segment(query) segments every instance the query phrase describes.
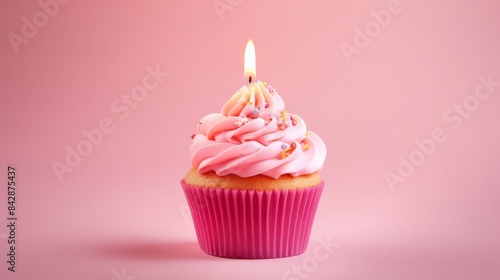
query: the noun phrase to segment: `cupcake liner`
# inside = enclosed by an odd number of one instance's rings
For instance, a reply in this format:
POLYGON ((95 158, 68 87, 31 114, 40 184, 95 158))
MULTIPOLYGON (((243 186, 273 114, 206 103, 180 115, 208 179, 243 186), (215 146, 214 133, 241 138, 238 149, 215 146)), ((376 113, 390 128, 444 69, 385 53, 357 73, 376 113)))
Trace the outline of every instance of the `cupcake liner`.
POLYGON ((324 185, 324 181, 315 186, 296 190, 275 190, 271 191, 235 190, 217 188, 197 187, 186 183, 183 178, 181 183, 190 208, 200 248, 206 253, 215 256, 231 258, 245 258, 252 259, 288 257, 304 253, 307 247, 315 214, 324 185))

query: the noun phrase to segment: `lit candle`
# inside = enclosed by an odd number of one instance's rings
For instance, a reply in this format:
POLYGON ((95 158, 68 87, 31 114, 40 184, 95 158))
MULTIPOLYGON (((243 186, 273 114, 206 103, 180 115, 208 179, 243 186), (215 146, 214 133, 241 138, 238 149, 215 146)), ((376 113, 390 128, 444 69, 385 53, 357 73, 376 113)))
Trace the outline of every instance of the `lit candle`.
POLYGON ((252 40, 250 39, 247 43, 245 50, 244 68, 244 72, 245 80, 246 80, 251 84, 253 83, 252 82, 256 80, 256 65, 255 52, 255 48, 252 40))

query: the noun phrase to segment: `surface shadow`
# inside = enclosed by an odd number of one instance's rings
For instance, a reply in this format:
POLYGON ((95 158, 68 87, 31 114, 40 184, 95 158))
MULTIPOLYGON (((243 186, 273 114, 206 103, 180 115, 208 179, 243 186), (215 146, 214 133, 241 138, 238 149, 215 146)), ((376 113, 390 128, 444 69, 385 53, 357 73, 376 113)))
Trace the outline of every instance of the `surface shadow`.
POLYGON ((115 242, 99 243, 94 243, 81 246, 77 254, 98 258, 118 259, 141 260, 207 260, 213 258, 202 251, 199 247, 197 242, 181 242, 165 241, 160 242, 120 241, 121 242, 113 241, 115 242))

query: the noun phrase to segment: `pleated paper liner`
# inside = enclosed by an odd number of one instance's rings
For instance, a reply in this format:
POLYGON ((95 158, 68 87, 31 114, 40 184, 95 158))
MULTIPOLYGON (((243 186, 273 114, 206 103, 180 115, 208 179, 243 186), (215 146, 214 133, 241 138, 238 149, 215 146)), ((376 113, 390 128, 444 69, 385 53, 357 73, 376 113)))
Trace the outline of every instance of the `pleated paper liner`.
POLYGON ((259 259, 288 257, 303 254, 307 247, 316 211, 324 185, 324 181, 315 186, 296 190, 253 191, 245 190, 233 190, 217 188, 196 187, 188 184, 183 179, 181 183, 190 208, 200 248, 206 253, 215 256, 233 258, 259 259))

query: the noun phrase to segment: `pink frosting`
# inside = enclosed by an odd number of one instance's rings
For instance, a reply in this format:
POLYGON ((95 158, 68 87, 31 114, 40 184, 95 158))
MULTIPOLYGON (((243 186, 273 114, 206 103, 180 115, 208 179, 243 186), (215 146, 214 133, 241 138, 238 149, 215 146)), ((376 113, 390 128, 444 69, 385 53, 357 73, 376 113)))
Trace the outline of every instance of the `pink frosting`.
POLYGON ((326 148, 324 142, 315 134, 307 129, 303 120, 298 115, 287 113, 284 109, 284 102, 272 87, 259 81, 249 86, 242 86, 223 107, 221 113, 210 114, 202 118, 198 124, 197 130, 198 134, 194 136, 190 151, 192 155, 192 166, 202 173, 213 171, 220 176, 234 174, 244 178, 260 174, 275 178, 285 174, 296 176, 314 173, 321 169, 326 156, 326 148))

